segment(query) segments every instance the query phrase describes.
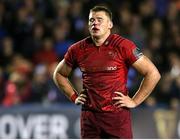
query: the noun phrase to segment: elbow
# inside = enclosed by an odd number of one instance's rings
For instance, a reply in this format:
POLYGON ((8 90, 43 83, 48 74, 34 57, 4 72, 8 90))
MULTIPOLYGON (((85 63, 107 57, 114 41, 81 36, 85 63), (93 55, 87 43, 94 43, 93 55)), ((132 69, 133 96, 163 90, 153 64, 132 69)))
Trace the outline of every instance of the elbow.
POLYGON ((152 69, 148 71, 145 75, 145 77, 149 77, 150 79, 156 83, 158 83, 161 78, 161 74, 159 73, 158 69, 154 68, 156 69, 152 69))
POLYGON ((158 81, 161 79, 161 75, 159 71, 158 70, 157 68, 156 72, 156 76, 158 81))
POLYGON ((155 70, 152 75, 155 79, 157 82, 161 79, 161 75, 158 70, 155 70))
POLYGON ((158 70, 158 82, 161 78, 161 75, 158 70))
POLYGON ((53 78, 52 76, 54 83, 58 84, 57 83, 57 73, 58 75, 57 69, 55 69, 53 74, 53 78))
POLYGON ((56 77, 57 73, 58 72, 54 71, 53 76, 53 78, 52 76, 54 83, 56 81, 56 77))

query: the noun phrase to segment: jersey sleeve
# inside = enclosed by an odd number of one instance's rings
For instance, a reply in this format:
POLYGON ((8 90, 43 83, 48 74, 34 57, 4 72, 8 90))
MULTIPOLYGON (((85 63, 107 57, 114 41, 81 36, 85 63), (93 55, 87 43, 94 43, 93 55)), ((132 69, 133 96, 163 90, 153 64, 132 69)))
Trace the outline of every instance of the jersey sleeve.
POLYGON ((68 50, 65 55, 64 57, 66 64, 72 68, 75 68, 76 66, 76 58, 74 46, 70 46, 68 49, 68 50))
POLYGON ((143 54, 139 48, 131 41, 127 40, 125 40, 124 42, 123 40, 122 47, 122 54, 125 61, 127 65, 131 65, 140 58, 143 54))

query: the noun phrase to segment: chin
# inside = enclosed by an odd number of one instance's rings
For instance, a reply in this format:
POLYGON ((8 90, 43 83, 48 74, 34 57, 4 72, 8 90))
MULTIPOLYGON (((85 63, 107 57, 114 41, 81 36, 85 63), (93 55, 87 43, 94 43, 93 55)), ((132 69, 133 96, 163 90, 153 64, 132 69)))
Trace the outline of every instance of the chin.
POLYGON ((93 34, 93 33, 90 35, 96 38, 99 38, 101 36, 98 34, 93 34))

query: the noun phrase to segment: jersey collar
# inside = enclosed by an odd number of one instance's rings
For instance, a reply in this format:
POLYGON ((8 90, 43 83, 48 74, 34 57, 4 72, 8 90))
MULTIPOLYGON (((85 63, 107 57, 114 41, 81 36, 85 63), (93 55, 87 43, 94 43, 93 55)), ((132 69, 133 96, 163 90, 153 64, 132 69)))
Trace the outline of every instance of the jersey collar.
MULTIPOLYGON (((113 35, 114 34, 110 34, 107 38, 102 45, 103 46, 108 47, 111 41, 112 41, 113 35)), ((90 44, 90 46, 94 46, 93 40, 92 40, 91 36, 89 36, 86 41, 86 43, 90 44)))

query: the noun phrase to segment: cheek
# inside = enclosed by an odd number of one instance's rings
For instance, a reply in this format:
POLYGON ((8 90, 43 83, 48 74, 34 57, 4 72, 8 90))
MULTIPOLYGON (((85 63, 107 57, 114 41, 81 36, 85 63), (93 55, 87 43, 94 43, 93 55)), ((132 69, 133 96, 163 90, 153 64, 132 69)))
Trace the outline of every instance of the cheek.
POLYGON ((92 26, 93 25, 88 24, 88 29, 90 30, 92 26))
POLYGON ((107 24, 102 24, 101 26, 103 30, 107 30, 109 27, 109 25, 107 24))
POLYGON ((111 28, 111 24, 112 23, 108 22, 107 21, 106 26, 108 29, 111 28))

